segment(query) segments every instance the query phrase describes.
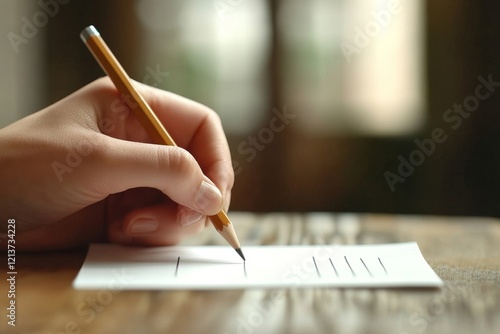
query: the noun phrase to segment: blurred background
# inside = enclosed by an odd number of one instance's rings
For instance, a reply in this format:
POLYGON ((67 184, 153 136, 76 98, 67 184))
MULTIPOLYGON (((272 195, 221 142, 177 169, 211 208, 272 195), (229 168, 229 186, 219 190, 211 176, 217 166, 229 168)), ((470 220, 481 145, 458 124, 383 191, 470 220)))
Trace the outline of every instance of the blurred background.
POLYGON ((494 1, 442 0, 438 1, 396 0, 112 0, 1 0, 0 5, 0 126, 5 126, 62 98, 104 74, 79 38, 80 30, 94 24, 133 79, 194 99, 216 110, 221 118, 230 143, 236 176, 231 209, 255 211, 333 211, 500 216, 500 46, 499 3, 494 1))

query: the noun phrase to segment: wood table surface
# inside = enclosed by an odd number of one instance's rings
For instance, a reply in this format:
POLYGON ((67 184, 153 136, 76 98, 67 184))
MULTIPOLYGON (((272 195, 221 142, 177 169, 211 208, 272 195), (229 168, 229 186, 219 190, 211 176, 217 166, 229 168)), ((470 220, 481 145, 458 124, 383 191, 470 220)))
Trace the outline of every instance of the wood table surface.
MULTIPOLYGON (((438 289, 338 289, 329 288, 270 290, 184 291, 117 291, 101 290, 77 291, 70 286, 85 258, 85 252, 30 254, 17 254, 16 301, 16 327, 8 326, 6 308, 8 288, 3 278, 1 295, 2 307, 1 333, 109 333, 132 334, 155 333, 437 333, 500 333, 500 220, 491 218, 312 213, 304 214, 277 213, 267 214, 231 213, 231 217, 243 245, 320 244, 368 244, 416 241, 429 264, 445 282, 445 287, 438 289)), ((225 245, 224 241, 211 227, 199 235, 183 241, 184 245, 225 245)))

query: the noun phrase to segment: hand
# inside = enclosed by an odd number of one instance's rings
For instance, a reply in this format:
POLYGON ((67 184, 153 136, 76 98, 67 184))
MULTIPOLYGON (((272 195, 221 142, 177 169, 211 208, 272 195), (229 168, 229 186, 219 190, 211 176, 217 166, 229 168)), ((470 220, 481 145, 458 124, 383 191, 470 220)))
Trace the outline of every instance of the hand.
POLYGON ((16 219, 16 250, 36 251, 74 248, 93 242, 114 242, 139 245, 166 245, 176 243, 184 236, 199 232, 209 222, 207 216, 215 214, 221 209, 228 209, 234 177, 228 145, 219 119, 215 112, 199 104, 176 95, 137 83, 137 88, 151 106, 179 147, 150 144, 149 137, 108 78, 102 78, 43 110, 29 116, 0 130, 0 215, 2 230, 5 234, 8 219, 16 219))

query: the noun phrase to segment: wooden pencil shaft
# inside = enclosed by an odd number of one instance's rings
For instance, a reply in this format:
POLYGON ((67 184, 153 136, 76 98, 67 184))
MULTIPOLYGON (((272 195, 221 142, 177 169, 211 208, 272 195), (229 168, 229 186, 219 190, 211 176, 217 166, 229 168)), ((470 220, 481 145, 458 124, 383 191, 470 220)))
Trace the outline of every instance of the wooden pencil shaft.
POLYGON ((218 231, 222 231, 224 227, 229 225, 230 224, 230 220, 229 219, 224 211, 220 211, 217 215, 209 216, 209 217, 214 225, 218 231))
POLYGON ((98 62, 117 88, 120 93, 124 96, 124 100, 139 120, 154 143, 177 146, 175 142, 166 130, 153 111, 133 85, 131 80, 125 71, 104 41, 101 37, 97 35, 87 37, 86 44, 98 62))
MULTIPOLYGON (((154 143, 173 146, 177 146, 175 142, 164 127, 149 105, 139 93, 133 84, 130 78, 111 51, 95 28, 92 26, 82 32, 81 37, 101 67, 110 78, 123 97, 127 104, 141 123, 154 143)), ((228 216, 222 209, 217 215, 209 216, 212 223, 217 230, 233 248, 239 249, 240 245, 228 216)))

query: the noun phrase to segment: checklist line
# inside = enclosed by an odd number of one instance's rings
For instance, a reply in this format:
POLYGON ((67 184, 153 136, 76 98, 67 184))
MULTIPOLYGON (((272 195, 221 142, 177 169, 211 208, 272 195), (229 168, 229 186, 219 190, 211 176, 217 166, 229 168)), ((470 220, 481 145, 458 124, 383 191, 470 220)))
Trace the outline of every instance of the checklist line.
POLYGON ((383 261, 379 258, 381 257, 378 257, 378 260, 384 270, 385 274, 388 274, 387 270, 386 269, 386 268, 382 262, 383 261))
POLYGON ((373 275, 365 263, 361 257, 360 260, 364 266, 371 277, 373 277, 373 275))
POLYGON ((346 256, 344 256, 345 261, 349 267, 353 276, 356 277, 356 275, 349 262, 346 256))
POLYGON ((174 275, 176 278, 178 274, 178 270, 180 261, 180 255, 177 260, 177 262, 174 275))
POLYGON ((329 260, 333 269, 334 270, 337 277, 339 277, 338 271, 337 270, 334 264, 333 263, 331 258, 329 258, 329 260))
POLYGON ((318 275, 318 277, 321 277, 321 275, 318 267, 314 256, 312 257, 316 270, 316 271, 318 275))

